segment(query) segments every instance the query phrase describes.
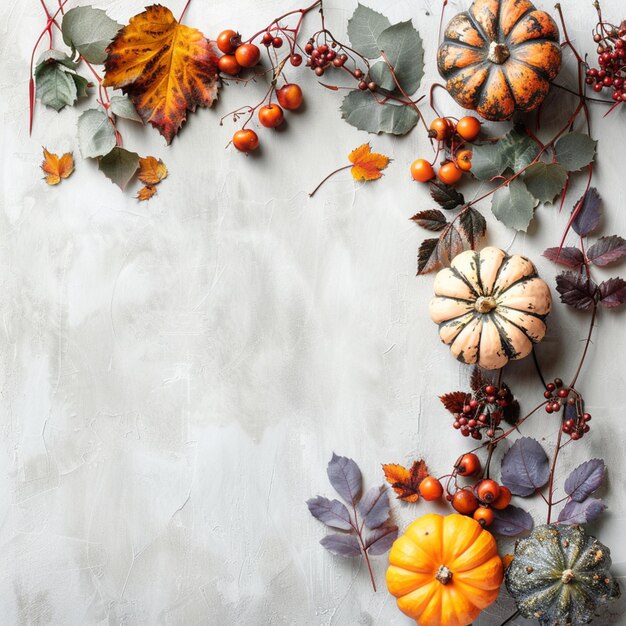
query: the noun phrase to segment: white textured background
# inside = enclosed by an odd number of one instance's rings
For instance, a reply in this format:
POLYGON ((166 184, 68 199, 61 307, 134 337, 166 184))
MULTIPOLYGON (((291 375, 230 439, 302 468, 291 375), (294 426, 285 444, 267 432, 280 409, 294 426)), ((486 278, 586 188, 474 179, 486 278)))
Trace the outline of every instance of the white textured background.
MULTIPOLYGON (((431 203, 424 188, 409 180, 408 163, 431 150, 422 131, 402 139, 368 136, 340 120, 338 95, 317 86, 305 69, 287 72, 304 86, 307 104, 280 132, 261 131, 262 151, 250 158, 225 148, 234 126, 217 124, 222 114, 261 95, 261 85, 225 88, 216 107, 194 115, 169 149, 155 131, 121 121, 127 148, 163 158, 171 173, 151 202, 142 204, 115 188, 91 163, 80 159, 75 134, 77 110, 38 110, 32 137, 28 136, 27 74, 29 54, 44 17, 37 0, 5 0, 0 8, 1 110, 0 315, 1 402, 0 445, 0 623, 6 624, 410 625, 384 590, 385 557, 374 558, 380 592, 372 593, 364 564, 333 557, 317 544, 326 529, 309 515, 304 501, 316 493, 331 495, 324 468, 333 451, 356 458, 369 485, 381 482, 380 462, 407 462, 422 455, 442 475, 468 444, 452 430, 436 396, 466 383, 469 370, 453 361, 426 315, 432 277, 415 278, 417 244, 426 236, 407 219, 431 203), (343 171, 310 200, 306 194, 356 146, 367 140, 394 159, 383 180, 359 186, 343 171), (56 152, 73 151, 78 162, 74 176, 53 189, 40 180, 41 144, 56 152)), ((610 510, 594 529, 613 550, 617 573, 626 574, 624 468, 624 313, 603 312, 581 385, 594 418, 590 435, 564 452, 561 472, 592 456, 603 456, 611 467, 605 496, 610 510)), ((603 108, 594 108, 593 127, 601 146, 595 182, 605 199, 604 234, 626 234, 624 210, 624 111, 602 120, 603 108)), ((185 21, 213 37, 226 26, 254 32, 295 1, 193 1, 185 21)), ((579 355, 587 318, 557 304, 546 341, 538 348, 548 376, 570 377, 579 355)), ((568 216, 549 206, 539 208, 531 233, 516 236, 490 221, 490 241, 532 257, 552 285, 556 268, 539 256, 544 247, 557 244, 568 216)), ((395 20, 412 18, 426 42, 428 84, 436 78, 433 65, 440 1, 372 0, 369 4, 395 20)), ((594 52, 589 32, 596 18, 590 2, 563 0, 571 32, 585 52, 594 52)), ((506 378, 528 408, 542 394, 530 362, 507 367, 506 378)), ((341 34, 356 4, 351 0, 328 0, 328 23, 341 34)), ((122 24, 145 5, 141 0, 96 1, 122 24)), ((523 432, 553 440, 556 419, 539 415, 523 432)), ((394 516, 401 527, 430 506, 404 505, 394 500, 394 516)), ((479 625, 497 625, 513 606, 505 599, 479 619, 479 625)), ((545 111, 570 108, 571 98, 553 93, 545 111)), ((604 1, 607 17, 625 18, 620 0, 604 1)), ((449 114, 457 112, 443 93, 438 100, 449 114)), ((570 63, 557 81, 573 80, 570 63)), ((448 16, 468 4, 451 1, 448 16)), ((536 501, 532 507, 542 521, 545 507, 536 501)), ((177 15, 183 0, 168 2, 177 15)))

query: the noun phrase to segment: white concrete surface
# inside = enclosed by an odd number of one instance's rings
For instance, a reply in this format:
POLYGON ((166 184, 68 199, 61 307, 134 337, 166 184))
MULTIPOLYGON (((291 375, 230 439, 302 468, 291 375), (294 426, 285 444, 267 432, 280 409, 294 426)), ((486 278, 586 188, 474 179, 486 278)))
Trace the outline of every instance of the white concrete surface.
MULTIPOLYGON (((307 71, 288 70, 305 88, 306 110, 290 117, 283 132, 262 131, 263 151, 249 159, 225 147, 234 126, 217 124, 220 115, 261 95, 261 85, 226 87, 216 108, 195 113, 170 148, 154 130, 121 121, 127 148, 163 158, 171 173, 151 202, 142 204, 115 187, 78 154, 75 108, 58 113, 38 107, 32 138, 28 134, 27 73, 31 47, 43 19, 38 1, 5 0, 0 8, 1 58, 0 364, 0 615, 2 624, 96 625, 409 625, 384 589, 385 556, 373 559, 380 592, 373 594, 364 565, 331 556, 317 543, 326 531, 308 512, 304 501, 313 494, 332 494, 324 470, 333 450, 358 460, 368 485, 382 481, 380 462, 408 462, 422 456, 441 474, 468 445, 451 428, 436 396, 465 384, 469 373, 440 345, 426 308, 433 277, 415 278, 417 247, 426 234, 407 220, 415 212, 432 204, 424 188, 409 180, 408 163, 431 150, 422 132, 401 139, 365 135, 340 120, 338 95, 317 86, 307 71), (381 181, 355 185, 347 171, 334 177, 312 200, 306 194, 354 148, 367 140, 394 159, 381 181), (76 173, 56 189, 43 184, 39 167, 42 144, 55 152, 74 151, 76 173)), ((603 312, 581 385, 594 418, 590 436, 564 452, 560 475, 587 457, 603 456, 611 469, 605 495, 610 510, 594 529, 613 550, 617 573, 626 574, 624 466, 625 312, 603 312)), ((600 141, 595 181, 605 200, 604 234, 626 234, 624 179, 625 111, 603 119, 602 108, 593 108, 593 133, 600 141)), ((193 1, 185 20, 213 37, 226 26, 248 33, 294 5, 294 0, 193 1)), ((531 256, 551 284, 556 271, 539 253, 559 241, 568 213, 543 205, 529 234, 514 236, 489 216, 490 242, 531 256)), ((549 376, 569 376, 579 355, 587 317, 557 305, 539 353, 549 376)), ((369 4, 395 20, 412 18, 426 41, 427 83, 436 79, 434 60, 440 1, 372 0, 369 4)), ((596 17, 590 2, 562 0, 571 32, 582 50, 594 54, 590 31, 596 17)), ((530 362, 508 367, 505 377, 527 408, 542 394, 530 362)), ((356 3, 351 0, 328 0, 329 26, 341 34, 356 3)), ((121 23, 144 7, 142 0, 98 0, 121 23)), ((554 120, 573 101, 555 92, 546 106, 544 130, 548 133, 554 120)), ((478 626, 494 626, 513 611, 505 597, 478 620, 478 626)), ((393 515, 401 526, 434 506, 394 503, 393 515)), ((523 432, 552 441, 555 421, 539 415, 523 432)), ((605 14, 617 21, 626 16, 619 0, 604 0, 605 14)), ((450 115, 458 111, 441 92, 438 102, 450 115)), ((532 501, 537 520, 545 518, 544 504, 532 501)), ((573 80, 570 62, 558 81, 573 80)), ((448 15, 468 4, 451 0, 448 15)), ((567 204, 576 198, 583 181, 578 180, 567 204)), ((178 15, 183 0, 167 3, 178 15)))

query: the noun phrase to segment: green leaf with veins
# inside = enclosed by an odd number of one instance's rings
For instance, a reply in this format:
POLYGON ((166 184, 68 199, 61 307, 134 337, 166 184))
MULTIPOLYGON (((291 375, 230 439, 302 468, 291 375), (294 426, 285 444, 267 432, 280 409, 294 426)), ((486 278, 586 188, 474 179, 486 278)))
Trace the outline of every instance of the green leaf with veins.
POLYGON ((116 138, 115 131, 108 117, 103 111, 96 109, 88 109, 82 113, 78 120, 78 140, 81 153, 84 158, 94 158, 108 154, 116 145, 116 138))
POLYGON ((557 195, 561 193, 565 185, 567 178, 567 172, 563 166, 557 163, 550 163, 538 162, 530 165, 524 172, 524 181, 529 192, 538 200, 545 203, 552 203, 557 195))
POLYGON ((112 96, 110 99, 111 111, 116 115, 125 119, 136 121, 143 124, 143 121, 137 112, 135 107, 127 96, 112 96))
POLYGON ((423 54, 423 47, 421 37, 410 20, 390 26, 384 30, 377 39, 379 50, 384 53, 394 70, 396 77, 404 92, 408 95, 413 94, 418 88, 424 74, 423 54))
POLYGON ((472 149, 472 165, 471 172, 478 180, 485 181, 502 174, 507 166, 507 160, 503 150, 499 142, 479 145, 474 145, 472 149))
POLYGON ((516 173, 533 162, 535 158, 539 155, 540 149, 536 142, 528 136, 522 127, 515 127, 510 131, 498 142, 506 160, 506 166, 509 167, 516 173))
POLYGON ((65 43, 84 57, 89 63, 103 64, 107 56, 106 48, 122 26, 107 16, 106 11, 86 6, 72 8, 63 15, 62 28, 63 39, 65 43))
POLYGON ((380 57, 380 49, 378 46, 377 41, 380 34, 391 25, 389 19, 383 15, 363 5, 358 4, 351 18, 349 19, 347 28, 348 34, 352 47, 358 52, 367 58, 373 59, 380 57))
POLYGON ((41 55, 35 68, 34 74, 37 96, 43 104, 58 111, 68 105, 73 105, 79 97, 86 95, 87 80, 75 73, 76 64, 67 54, 54 50, 48 50, 41 55))
POLYGON ((508 186, 504 186, 496 190, 492 199, 492 212, 496 218, 508 227, 518 230, 526 231, 531 220, 534 214, 535 200, 526 187, 525 183, 518 177, 513 180, 508 186))
POLYGON ((556 143, 555 148, 557 161, 568 171, 577 171, 588 165, 594 160, 596 151, 597 142, 586 134, 577 132, 571 132, 561 137, 556 143))
POLYGON ((120 147, 115 147, 107 154, 99 160, 99 169, 114 183, 123 190, 133 177, 139 168, 139 155, 120 147))
POLYGON ((372 65, 370 69, 370 77, 378 86, 378 87, 391 92, 397 89, 397 86, 387 64, 383 61, 378 61, 372 65))
POLYGON ((403 135, 410 131, 418 122, 418 113, 410 106, 397 106, 389 103, 381 104, 377 101, 374 95, 369 92, 355 90, 344 97, 341 107, 342 117, 350 124, 358 129, 373 133, 379 133, 383 132, 398 135, 403 135))

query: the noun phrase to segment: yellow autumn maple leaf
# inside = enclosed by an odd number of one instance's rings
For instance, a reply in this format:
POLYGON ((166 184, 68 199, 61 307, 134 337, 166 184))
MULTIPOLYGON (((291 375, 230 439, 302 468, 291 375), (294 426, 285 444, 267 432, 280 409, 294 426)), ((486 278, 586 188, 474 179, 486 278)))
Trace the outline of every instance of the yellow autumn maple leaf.
POLYGON ((414 462, 409 470, 400 464, 383 464, 382 466, 385 477, 396 493, 399 499, 409 502, 417 502, 419 499, 419 485, 428 474, 428 470, 424 461, 420 459, 414 462))
POLYGON ((69 177, 74 170, 74 161, 71 153, 65 153, 60 157, 56 154, 50 152, 45 148, 43 148, 44 159, 40 167, 46 175, 45 179, 47 184, 52 185, 57 185, 61 180, 69 177))
POLYGON ((374 180, 383 176, 382 171, 386 168, 390 161, 389 157, 382 154, 371 152, 369 142, 358 147, 349 154, 348 159, 353 165, 351 169, 351 174, 355 180, 374 180))
POLYGON ((166 166, 161 159, 157 159, 153 156, 144 157, 139 159, 139 170, 138 177, 140 181, 149 186, 158 184, 159 182, 167 177, 168 171, 166 166))
POLYGON ((128 95, 144 122, 152 124, 165 138, 168 144, 178 132, 187 115, 187 111, 195 111, 197 106, 210 106, 216 97, 218 88, 217 56, 212 45, 200 31, 177 22, 170 10, 160 5, 153 5, 131 19, 128 25, 121 29, 107 49, 108 54, 105 64, 104 86, 119 88, 128 95))
POLYGON ((136 197, 140 201, 147 201, 155 195, 156 191, 156 186, 148 184, 142 187, 138 192, 136 197))

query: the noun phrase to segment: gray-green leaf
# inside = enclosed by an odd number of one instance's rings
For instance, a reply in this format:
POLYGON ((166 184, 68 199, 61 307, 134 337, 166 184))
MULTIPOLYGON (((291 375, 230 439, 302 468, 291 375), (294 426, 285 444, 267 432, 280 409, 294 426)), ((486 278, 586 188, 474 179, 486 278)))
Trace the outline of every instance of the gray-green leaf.
POLYGON ((133 178, 139 167, 139 155, 120 147, 114 147, 111 151, 99 160, 99 169, 114 183, 124 190, 129 181, 133 178))
POLYGON ((556 156, 559 163, 568 171, 578 171, 593 161, 595 157, 597 142, 587 135, 579 132, 570 132, 559 139, 555 144, 556 156))
POLYGON ((108 154, 116 145, 116 136, 112 125, 109 119, 105 113, 96 109, 89 109, 81 114, 78 120, 78 139, 81 153, 84 158, 93 158, 108 154))
POLYGON ((64 42, 74 50, 78 51, 89 63, 103 64, 107 56, 106 49, 109 44, 122 26, 107 16, 106 11, 86 6, 73 8, 65 13, 62 23, 62 30, 64 42))
POLYGON ((381 33, 377 41, 380 51, 384 52, 395 73, 396 77, 406 94, 410 95, 416 91, 423 76, 423 48, 420 36, 410 20, 390 26, 381 33))
POLYGON ((502 187, 494 193, 492 201, 492 212, 496 218, 508 227, 518 230, 526 231, 529 224, 533 217, 534 212, 535 200, 526 187, 525 183, 518 177, 507 186, 502 187))
POLYGON ((380 55, 380 49, 377 43, 378 36, 387 28, 391 25, 387 17, 359 3, 351 18, 349 19, 347 29, 349 38, 353 48, 367 58, 378 58, 380 55))
POLYGON ((77 97, 79 98, 88 96, 87 88, 89 83, 89 81, 83 77, 77 74, 72 74, 72 77, 76 86, 77 92, 77 97))
POLYGON ((398 135, 403 135, 410 131, 418 122, 418 113, 410 106, 398 106, 387 103, 383 104, 378 103, 374 96, 370 92, 353 91, 344 98, 341 107, 342 117, 350 124, 360 130, 364 130, 373 133, 379 133, 383 132, 398 135))
POLYGON ((567 172, 559 163, 550 163, 538 162, 529 166, 524 173, 524 181, 529 192, 538 200, 545 203, 552 203, 557 195, 561 193, 565 185, 567 178, 567 172))
POLYGON ((378 86, 378 87, 388 91, 394 91, 397 87, 396 83, 391 73, 387 64, 383 61, 378 61, 371 66, 370 71, 370 77, 378 86))
POLYGON ((111 111, 116 115, 120 117, 141 123, 143 123, 143 121, 137 112, 134 105, 127 96, 114 96, 110 97, 111 111))
POLYGON ((76 100, 78 95, 77 86, 73 78, 74 74, 67 71, 58 63, 54 61, 49 61, 38 65, 35 74, 36 94, 43 104, 52 108, 58 111, 67 105, 72 105, 76 100))
POLYGON ((507 160, 499 142, 495 143, 478 145, 473 146, 472 163, 472 167, 471 172, 476 178, 482 181, 489 180, 495 176, 501 175, 507 167, 507 160))
MULTIPOLYGON (((530 164, 538 155, 540 150, 538 145, 524 132, 523 128, 516 127, 508 133, 498 142, 506 160, 506 166, 512 168, 514 172, 518 172, 530 164)), ((472 172, 474 166, 472 157, 472 172)))

